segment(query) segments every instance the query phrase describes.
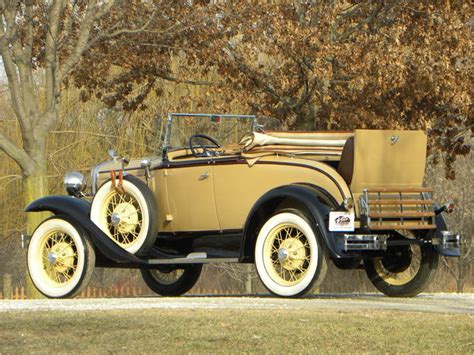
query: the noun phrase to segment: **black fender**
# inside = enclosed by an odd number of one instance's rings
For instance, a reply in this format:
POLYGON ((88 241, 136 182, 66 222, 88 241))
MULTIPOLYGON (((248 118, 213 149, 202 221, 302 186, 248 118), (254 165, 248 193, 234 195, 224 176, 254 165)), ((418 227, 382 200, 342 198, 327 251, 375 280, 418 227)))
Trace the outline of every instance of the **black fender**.
POLYGON ((34 201, 25 208, 25 212, 38 212, 49 211, 56 215, 66 215, 85 229, 88 233, 95 247, 101 253, 106 257, 118 263, 122 263, 147 264, 146 261, 141 259, 121 248, 115 243, 98 227, 90 220, 90 214, 91 204, 88 202, 79 198, 68 196, 47 196, 34 201))
MULTIPOLYGON (((337 237, 340 233, 331 232, 327 229, 329 214, 334 208, 322 203, 318 196, 318 191, 310 185, 296 184, 294 185, 287 185, 273 189, 264 194, 254 205, 249 213, 245 224, 241 252, 240 260, 244 262, 253 260, 253 249, 256 237, 255 233, 258 226, 255 225, 258 215, 268 209, 272 210, 268 216, 269 218, 276 208, 278 203, 284 200, 290 200, 299 204, 311 215, 314 224, 313 227, 317 229, 331 257, 336 258, 346 257, 340 248, 337 244, 337 237)), ((320 192, 330 196, 327 192, 322 191, 320 192)))

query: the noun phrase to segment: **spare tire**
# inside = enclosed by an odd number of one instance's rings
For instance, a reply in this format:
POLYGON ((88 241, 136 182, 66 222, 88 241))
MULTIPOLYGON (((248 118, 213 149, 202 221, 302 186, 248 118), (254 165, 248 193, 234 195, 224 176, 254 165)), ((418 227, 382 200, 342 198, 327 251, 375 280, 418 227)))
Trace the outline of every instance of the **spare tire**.
POLYGON ((157 213, 157 208, 153 193, 147 185, 141 180, 131 175, 128 175, 123 178, 122 188, 113 188, 111 179, 104 183, 98 190, 92 202, 91 211, 91 220, 107 235, 117 244, 124 249, 133 254, 143 254, 150 250, 154 244, 156 239, 158 230, 157 213))

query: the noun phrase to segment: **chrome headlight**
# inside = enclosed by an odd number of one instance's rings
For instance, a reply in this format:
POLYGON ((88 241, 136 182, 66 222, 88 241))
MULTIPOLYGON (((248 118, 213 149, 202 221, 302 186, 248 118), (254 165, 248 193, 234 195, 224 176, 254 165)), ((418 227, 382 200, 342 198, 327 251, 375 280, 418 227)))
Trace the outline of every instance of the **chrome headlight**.
POLYGON ((64 178, 64 185, 68 194, 72 196, 79 197, 80 197, 84 196, 83 191, 85 190, 87 183, 86 185, 86 180, 84 176, 80 173, 76 171, 67 172, 64 178))

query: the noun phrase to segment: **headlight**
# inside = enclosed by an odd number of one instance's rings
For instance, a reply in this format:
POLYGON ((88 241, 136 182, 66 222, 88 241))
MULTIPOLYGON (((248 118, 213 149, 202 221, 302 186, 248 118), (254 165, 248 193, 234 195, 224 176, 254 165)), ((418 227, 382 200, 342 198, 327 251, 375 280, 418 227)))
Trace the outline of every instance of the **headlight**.
POLYGON ((64 185, 68 194, 72 196, 78 197, 82 197, 84 196, 83 191, 85 190, 86 186, 86 181, 84 176, 80 173, 76 171, 66 173, 64 179, 64 185))

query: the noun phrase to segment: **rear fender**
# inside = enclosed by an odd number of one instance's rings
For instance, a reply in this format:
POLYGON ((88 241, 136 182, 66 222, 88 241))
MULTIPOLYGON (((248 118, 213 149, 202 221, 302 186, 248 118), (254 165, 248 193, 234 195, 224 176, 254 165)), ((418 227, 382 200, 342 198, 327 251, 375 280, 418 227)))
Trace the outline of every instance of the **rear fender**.
MULTIPOLYGON (((339 233, 330 232, 327 228, 328 223, 329 213, 333 208, 321 202, 318 196, 319 191, 315 188, 311 186, 299 185, 296 184, 279 187, 272 190, 263 195, 253 206, 247 218, 244 230, 244 236, 241 254, 241 261, 246 262, 253 260, 255 243, 259 226, 257 224, 261 214, 268 210, 269 206, 273 210, 277 208, 279 203, 284 200, 288 200, 296 202, 300 205, 309 213, 312 220, 313 227, 318 231, 329 253, 332 258, 342 258, 340 246, 338 246, 336 237, 339 233)), ((271 215, 265 217, 267 220, 271 215)))
POLYGON ((78 198, 67 196, 47 196, 34 201, 25 208, 25 212, 38 212, 49 211, 56 215, 65 215, 69 217, 84 228, 88 233, 96 249, 106 257, 117 263, 129 263, 146 264, 146 261, 141 259, 121 248, 115 243, 99 228, 90 220, 90 203, 84 200, 78 198))

